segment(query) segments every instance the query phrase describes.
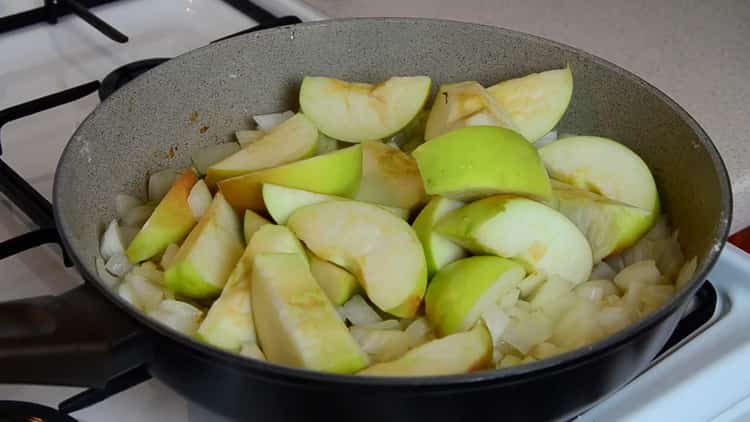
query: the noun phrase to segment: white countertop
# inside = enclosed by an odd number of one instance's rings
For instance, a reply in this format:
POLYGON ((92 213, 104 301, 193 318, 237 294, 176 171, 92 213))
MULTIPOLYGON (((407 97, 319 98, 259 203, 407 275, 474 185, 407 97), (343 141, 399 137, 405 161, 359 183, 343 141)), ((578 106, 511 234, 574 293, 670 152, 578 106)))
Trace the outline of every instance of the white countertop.
POLYGON ((373 16, 415 16, 451 19, 495 25, 538 35, 577 47, 611 61, 635 73, 664 91, 684 107, 706 130, 719 149, 728 167, 735 197, 733 232, 750 225, 750 78, 750 0, 664 0, 660 1, 582 0, 556 1, 538 0, 304 0, 330 17, 373 16))

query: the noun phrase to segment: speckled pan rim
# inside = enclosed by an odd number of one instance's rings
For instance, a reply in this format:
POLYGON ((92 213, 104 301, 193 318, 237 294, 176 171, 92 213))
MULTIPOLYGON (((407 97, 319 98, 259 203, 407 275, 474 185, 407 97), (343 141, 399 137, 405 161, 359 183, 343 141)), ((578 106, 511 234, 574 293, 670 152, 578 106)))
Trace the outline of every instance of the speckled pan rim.
POLYGON ((446 393, 455 392, 457 387, 464 391, 491 387, 496 380, 506 384, 524 381, 525 376, 543 376, 568 370, 584 364, 592 357, 612 353, 639 333, 665 319, 697 291, 716 262, 729 234, 732 211, 732 196, 727 169, 715 146, 703 129, 688 112, 660 90, 634 74, 613 63, 576 48, 538 36, 493 26, 449 20, 414 18, 348 18, 304 23, 259 31, 196 49, 179 56, 145 73, 135 80, 146 78, 154 71, 169 71, 169 66, 178 66, 182 62, 189 62, 193 55, 200 55, 205 50, 247 41, 260 37, 286 36, 285 32, 292 26, 296 29, 312 29, 359 22, 376 23, 427 23, 460 26, 478 31, 500 32, 512 37, 548 44, 614 72, 652 92, 689 126, 708 153, 719 180, 722 214, 718 222, 711 249, 690 282, 689 286, 673 297, 671 301, 656 312, 615 334, 585 347, 529 364, 502 369, 481 371, 468 374, 424 377, 376 377, 334 374, 294 368, 247 359, 239 355, 206 345, 154 322, 148 317, 122 300, 83 265, 81 261, 92 257, 81 257, 68 241, 69 232, 59 209, 60 181, 66 177, 65 162, 71 158, 75 138, 94 116, 104 111, 110 100, 129 93, 128 87, 119 90, 90 113, 75 132, 63 151, 56 170, 53 189, 53 203, 56 224, 65 248, 86 280, 90 281, 111 301, 148 328, 187 347, 185 352, 200 353, 204 359, 224 359, 228 364, 254 371, 253 375, 266 378, 271 382, 297 384, 316 381, 316 387, 337 388, 345 384, 349 388, 388 387, 403 388, 452 386, 446 393))

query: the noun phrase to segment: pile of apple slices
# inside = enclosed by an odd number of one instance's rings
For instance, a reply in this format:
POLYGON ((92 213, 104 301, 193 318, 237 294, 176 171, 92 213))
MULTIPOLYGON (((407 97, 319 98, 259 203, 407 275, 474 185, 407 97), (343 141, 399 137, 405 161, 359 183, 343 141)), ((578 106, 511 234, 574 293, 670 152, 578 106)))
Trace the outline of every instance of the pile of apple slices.
POLYGON ((425 108, 432 84, 428 76, 395 77, 376 85, 347 82, 325 77, 305 77, 299 92, 300 111, 254 116, 257 129, 236 131, 237 142, 214 145, 194 153, 192 168, 163 170, 148 177, 148 201, 121 194, 115 200, 117 216, 104 231, 96 264, 102 279, 132 305, 175 330, 222 349, 283 365, 331 372, 377 376, 416 376, 460 373, 523 364, 578 348, 621 330, 661 306, 693 275, 697 259, 685 260, 675 234, 660 215, 659 196, 648 166, 630 149, 612 140, 591 136, 557 137, 554 129, 569 105, 574 84, 570 68, 563 68, 504 81, 486 89, 474 80, 440 86, 429 110, 425 108))

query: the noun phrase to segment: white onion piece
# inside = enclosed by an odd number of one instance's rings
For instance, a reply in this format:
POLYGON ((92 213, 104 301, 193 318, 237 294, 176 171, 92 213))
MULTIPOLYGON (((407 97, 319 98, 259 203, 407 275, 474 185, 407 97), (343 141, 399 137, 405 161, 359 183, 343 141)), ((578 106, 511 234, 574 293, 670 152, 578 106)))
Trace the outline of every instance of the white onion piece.
POLYGON ((122 242, 126 250, 132 241, 139 231, 140 229, 137 227, 125 226, 121 226, 120 229, 122 242))
POLYGON ((257 123, 258 128, 266 132, 269 132, 282 123, 295 115, 295 113, 288 110, 281 113, 274 113, 261 115, 257 115, 253 116, 253 120, 257 123))
POLYGON ((174 258, 179 250, 179 246, 174 243, 170 243, 172 244, 168 245, 163 254, 161 259, 160 264, 163 269, 167 269, 171 264, 174 258))
POLYGON ((261 130, 241 130, 235 132, 235 134, 237 141, 243 148, 248 145, 255 142, 267 134, 261 130))
POLYGON ((199 174, 206 174, 207 170, 211 165, 215 164, 240 150, 240 144, 233 142, 229 142, 208 146, 200 149, 192 154, 191 158, 193 165, 199 174))
POLYGON ((609 280, 591 280, 586 282, 582 283, 575 287, 574 291, 577 296, 596 303, 611 295, 618 295, 618 290, 615 284, 609 280))
POLYGON ((164 285, 164 276, 163 272, 158 269, 154 263, 147 261, 139 265, 134 267, 131 271, 132 274, 137 276, 142 277, 154 284, 159 285, 164 285))
POLYGON ((243 356, 260 360, 265 361, 266 359, 264 354, 256 343, 245 343, 242 347, 239 353, 243 356))
POLYGON ((543 284, 547 277, 541 273, 533 273, 528 275, 519 283, 518 287, 520 290, 520 297, 525 299, 538 287, 543 284))
POLYGON ((502 336, 505 330, 508 326, 510 322, 510 318, 506 314, 499 306, 490 306, 481 314, 481 318, 484 322, 491 337, 493 345, 498 344, 503 338, 502 336))
POLYGON ((493 364, 497 367, 499 367, 499 365, 505 355, 499 348, 493 348, 492 359, 493 364))
POLYGON ((605 259, 603 262, 606 262, 611 269, 616 272, 618 272, 624 268, 626 266, 623 260, 622 255, 622 254, 619 255, 611 256, 605 259))
POLYGON ((497 367, 500 368, 505 368, 519 365, 522 363, 522 359, 516 356, 512 355, 505 355, 502 359, 497 367))
POLYGON ((376 323, 381 321, 380 317, 360 295, 355 295, 345 303, 342 305, 341 309, 346 319, 354 325, 363 325, 376 323))
POLYGON ((118 294, 121 298, 135 307, 142 310, 142 306, 139 301, 136 293, 132 285, 128 283, 121 283, 118 288, 118 294))
POLYGON ((187 201, 193 215, 196 220, 200 219, 208 209, 212 200, 211 194, 205 182, 202 179, 197 181, 192 188, 188 196, 187 201))
POLYGON ((642 311, 645 315, 656 310, 671 299, 674 295, 675 291, 675 286, 667 284, 665 285, 649 285, 642 287, 640 300, 643 308, 642 311))
POLYGON ((149 316, 177 331, 190 336, 194 335, 198 328, 203 315, 203 311, 185 302, 167 299, 160 302, 157 307, 152 310, 148 313, 149 316))
POLYGON ((589 277, 590 280, 601 280, 599 279, 611 280, 615 277, 616 273, 609 264, 603 261, 594 266, 591 274, 589 277))
POLYGON ((98 275, 102 282, 110 288, 114 288, 119 284, 120 280, 119 278, 109 273, 106 269, 104 260, 100 257, 95 257, 95 264, 97 271, 98 275))
POLYGON ((566 280, 556 276, 552 276, 531 294, 529 302, 532 306, 541 310, 547 315, 553 318, 558 318, 566 311, 575 304, 575 298, 572 292, 574 285, 566 280))
POLYGON ((129 273, 125 276, 123 284, 129 284, 132 288, 138 303, 142 308, 148 311, 157 307, 164 298, 164 293, 161 287, 149 281, 145 278, 131 273, 129 273))
POLYGON ((688 281, 690 281, 694 274, 697 268, 697 257, 694 257, 684 264, 680 270, 676 278, 675 285, 679 289, 686 285, 688 281))
POLYGON ((540 311, 530 311, 517 306, 510 309, 507 313, 510 318, 510 321, 502 333, 502 340, 508 343, 523 354, 527 354, 534 346, 549 339, 552 334, 553 325, 551 320, 540 311))
POLYGON ((660 240, 656 242, 657 254, 656 265, 666 277, 673 279, 676 277, 684 263, 685 259, 680 246, 675 237, 660 240))
POLYGON ((603 329, 607 335, 612 334, 625 328, 634 322, 638 317, 630 310, 624 306, 606 306, 601 308, 597 315, 597 320, 599 324, 603 329))
POLYGON ((654 284, 659 283, 662 279, 661 274, 654 260, 648 260, 635 263, 628 266, 619 272, 614 278, 614 282, 621 290, 627 290, 630 284, 634 282, 640 282, 644 284, 654 284))
POLYGON ((108 226, 104 233, 103 233, 100 245, 100 254, 104 260, 109 260, 112 256, 125 253, 125 249, 119 225, 116 219, 113 219, 108 226))
POLYGON ((557 133, 558 132, 553 130, 548 133, 541 138, 534 142, 534 147, 538 149, 555 141, 558 139, 557 133))
POLYGON ((398 320, 392 319, 388 319, 390 320, 386 320, 370 324, 360 325, 356 325, 360 328, 367 329, 391 329, 400 330, 401 326, 398 320))
POLYGON ((530 353, 531 356, 539 360, 554 356, 562 353, 562 350, 554 344, 547 342, 542 342, 535 346, 530 353))
POLYGON ((128 211, 137 206, 142 205, 142 201, 136 197, 126 194, 118 194, 115 198, 115 206, 118 218, 122 219, 126 215, 128 211))
POLYGON ((139 206, 133 208, 123 217, 122 221, 124 225, 128 226, 137 227, 141 227, 151 215, 155 209, 154 205, 147 204, 139 206))
POLYGON ((424 317, 420 317, 411 322, 404 331, 409 337, 409 347, 411 348, 416 347, 428 341, 432 336, 432 330, 426 318, 424 317))
POLYGON ((364 330, 360 333, 355 334, 357 327, 350 327, 352 335, 358 343, 363 352, 367 354, 370 359, 371 363, 387 362, 397 359, 409 350, 410 338, 404 332, 397 330, 364 330))
POLYGON ((316 150, 316 155, 322 155, 338 150, 338 141, 330 138, 322 134, 319 134, 318 145, 317 152, 316 150))
POLYGON ((179 175, 179 171, 170 167, 169 169, 162 170, 151 174, 148 181, 148 197, 150 202, 158 202, 164 197, 171 187, 172 185, 179 175))
POLYGON ((641 306, 641 294, 646 284, 640 281, 633 281, 628 287, 627 291, 625 293, 622 297, 622 303, 626 306, 636 311, 640 312, 641 306))
POLYGON ((647 234, 646 233, 645 237, 652 240, 664 239, 669 238, 670 234, 670 229, 667 223, 667 219, 665 215, 661 215, 657 220, 657 221, 647 234))
POLYGON ((106 262, 105 267, 107 271, 113 275, 118 277, 122 277, 132 269, 132 265, 128 259, 124 254, 117 254, 110 257, 106 262))
POLYGON ((571 350, 591 343, 604 336, 604 331, 597 321, 598 309, 597 305, 585 300, 580 299, 574 307, 570 309, 556 325, 552 336, 550 342, 565 350, 571 350))

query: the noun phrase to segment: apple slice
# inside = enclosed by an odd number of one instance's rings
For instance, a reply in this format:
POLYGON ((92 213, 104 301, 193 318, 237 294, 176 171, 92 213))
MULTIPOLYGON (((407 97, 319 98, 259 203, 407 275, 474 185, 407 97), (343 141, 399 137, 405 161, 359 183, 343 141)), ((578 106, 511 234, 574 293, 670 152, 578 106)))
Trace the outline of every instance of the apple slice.
POLYGON ((557 209, 572 221, 586 237, 592 249, 594 262, 598 262, 631 246, 647 233, 654 221, 652 214, 648 211, 613 200, 604 197, 588 191, 559 187, 563 184, 553 184, 553 190, 557 200, 557 209))
MULTIPOLYGON (((327 195, 298 189, 290 188, 269 183, 264 183, 262 189, 263 198, 266 208, 273 219, 279 224, 286 224, 290 215, 298 209, 308 205, 331 201, 346 201, 351 199, 331 195, 327 195)), ((409 215, 408 209, 377 205, 398 217, 403 219, 407 219, 409 215)))
POLYGON ((456 130, 423 144, 413 152, 423 179, 426 192, 431 195, 439 195, 454 199, 464 199, 469 200, 500 193, 511 193, 530 196, 543 200, 551 199, 551 191, 549 179, 536 149, 520 135, 510 130, 498 127, 469 127, 456 130))
POLYGON ((426 264, 421 244, 409 224, 377 206, 355 201, 335 201, 310 205, 295 211, 288 220, 288 226, 316 256, 341 266, 357 277, 372 302, 382 310, 398 317, 410 317, 415 314, 421 302, 426 284, 426 264))
POLYGON ((658 216, 660 207, 658 193, 654 179, 646 163, 634 152, 624 145, 609 139, 590 136, 573 136, 564 138, 545 146, 538 151, 551 176, 555 179, 627 204, 641 208, 652 213, 654 221, 658 216))
POLYGON ((425 343, 411 350, 395 361, 376 364, 358 373, 359 375, 378 376, 433 376, 465 373, 484 369, 491 363, 492 353, 492 341, 484 325, 480 324, 470 331, 451 335, 425 343))
POLYGON ((296 114, 295 116, 285 121, 260 139, 250 144, 223 160, 208 167, 206 174, 206 183, 210 186, 215 186, 218 181, 248 173, 254 171, 273 167, 313 156, 317 152, 318 136, 318 131, 311 121, 301 114, 296 114))
POLYGON ((354 194, 358 188, 361 179, 362 161, 361 145, 357 145, 327 154, 272 168, 262 170, 223 180, 218 183, 220 189, 224 194, 228 202, 237 210, 251 209, 261 212, 264 208, 262 193, 262 187, 263 183, 269 183, 326 194, 348 196, 354 194))
POLYGON ((431 81, 428 76, 395 77, 376 85, 364 83, 348 82, 326 77, 318 77, 306 76, 301 84, 299 98, 300 108, 324 134, 332 138, 349 142, 360 142, 368 140, 380 140, 397 132, 409 124, 422 109, 430 93, 431 81))
POLYGON ((243 222, 243 230, 245 242, 247 245, 250 241, 255 233, 263 226, 272 223, 265 218, 250 210, 245 210, 243 222))
POLYGON ((166 285, 175 292, 191 298, 213 298, 219 295, 227 279, 242 253, 243 247, 242 231, 239 218, 221 193, 217 193, 213 200, 211 205, 195 227, 184 241, 165 274, 166 285))
POLYGON ((494 99, 501 108, 509 113, 519 132, 530 142, 535 142, 551 131, 563 116, 571 100, 573 89, 573 79, 570 67, 531 74, 526 76, 501 82, 488 88, 487 91, 494 99))
POLYGON ((362 177, 358 191, 353 199, 410 210, 424 202, 426 198, 423 184, 416 161, 410 156, 395 147, 378 142, 362 142, 362 177))
POLYGON ((478 201, 452 212, 439 221, 435 228, 437 231, 476 253, 492 253, 503 257, 516 259, 524 265, 529 272, 539 272, 549 275, 557 275, 575 284, 580 283, 587 280, 592 268, 593 262, 591 249, 585 237, 572 222, 559 212, 543 204, 524 198, 507 195, 498 195, 478 201))
POLYGON ((290 253, 304 256, 304 249, 300 242, 286 227, 267 224, 258 229, 232 271, 224 287, 220 296, 212 305, 197 332, 198 338, 205 342, 227 350, 239 351, 243 344, 257 341, 253 319, 250 293, 251 289, 251 279, 252 263, 255 256, 262 253, 290 253))
POLYGON ((507 112, 503 110, 479 83, 472 81, 468 81, 440 86, 425 126, 425 140, 429 140, 459 128, 470 126, 497 126, 515 130, 516 126, 507 112))
POLYGON ((167 193, 136 235, 128 247, 126 253, 129 260, 133 263, 137 263, 153 257, 164 251, 170 243, 180 243, 195 225, 196 221, 187 200, 193 186, 199 180, 191 170, 186 170, 175 181, 167 193))
POLYGON ((311 272, 316 280, 333 304, 338 306, 342 305, 346 302, 359 291, 359 285, 356 278, 348 272, 334 264, 324 260, 316 256, 308 250, 307 255, 310 265, 311 272))
POLYGON ((271 362, 295 367, 340 373, 353 373, 367 366, 367 359, 330 302, 311 274, 306 259, 298 254, 260 254, 254 258, 252 276, 252 306, 258 337, 265 356, 271 362))
POLYGON ((433 274, 449 263, 453 262, 466 256, 466 251, 461 247, 433 230, 434 225, 440 218, 464 205, 462 202, 452 200, 438 196, 433 198, 421 212, 414 221, 412 227, 422 243, 427 263, 428 277, 431 278, 433 274))
POLYGON ((459 260, 448 265, 437 273, 431 281, 425 297, 426 315, 439 337, 469 330, 479 319, 481 315, 489 306, 493 306, 507 293, 522 281, 526 273, 521 265, 509 259, 493 256, 477 256, 459 260))

